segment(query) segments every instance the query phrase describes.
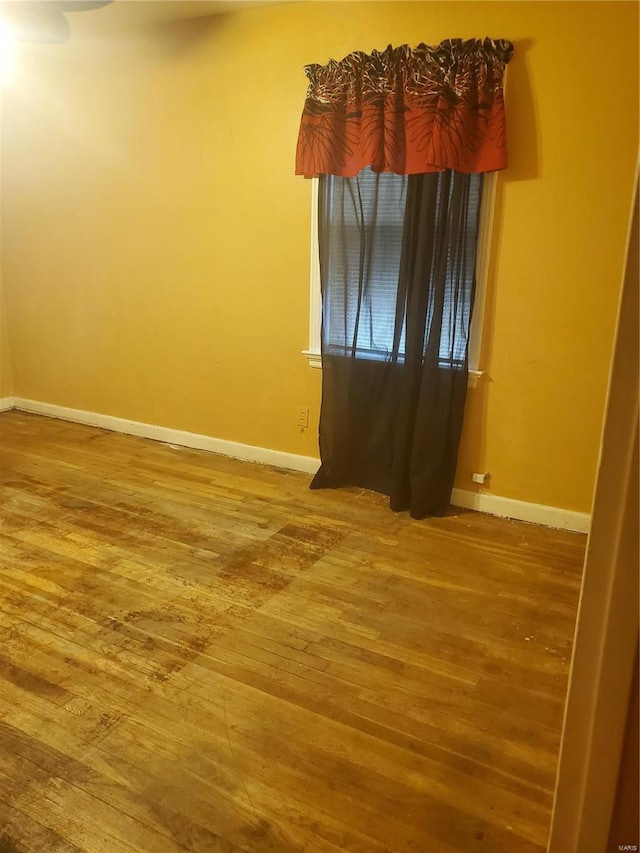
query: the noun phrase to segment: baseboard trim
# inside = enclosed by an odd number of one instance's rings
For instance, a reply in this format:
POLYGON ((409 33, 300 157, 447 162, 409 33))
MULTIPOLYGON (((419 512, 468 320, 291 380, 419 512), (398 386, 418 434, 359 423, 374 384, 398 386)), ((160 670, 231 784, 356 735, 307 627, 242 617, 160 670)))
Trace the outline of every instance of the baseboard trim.
MULTIPOLYGON (((0 411, 11 408, 154 440, 169 444, 217 453, 244 461, 249 461, 310 474, 315 473, 319 465, 319 459, 235 442, 194 433, 87 411, 17 397, 0 399, 0 411)), ((582 533, 588 532, 590 525, 590 514, 483 493, 454 488, 451 500, 453 505, 489 514, 582 533)))
POLYGON ((241 460, 266 464, 285 469, 314 474, 319 465, 319 459, 235 442, 194 433, 87 411, 21 398, 15 398, 14 406, 18 410, 65 420, 180 446, 217 453, 241 460))
POLYGON ((590 514, 565 509, 558 507, 539 504, 504 497, 487 493, 474 492, 460 489, 453 489, 451 499, 453 505, 497 516, 534 523, 553 528, 564 529, 575 532, 588 533, 590 528, 591 518, 590 514))

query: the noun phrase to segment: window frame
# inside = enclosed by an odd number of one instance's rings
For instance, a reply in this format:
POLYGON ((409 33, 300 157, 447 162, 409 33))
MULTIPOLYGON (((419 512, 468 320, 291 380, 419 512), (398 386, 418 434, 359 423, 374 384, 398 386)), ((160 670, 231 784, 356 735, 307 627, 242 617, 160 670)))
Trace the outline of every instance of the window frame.
MULTIPOLYGON (((485 372, 480 367, 480 360, 484 323, 488 276, 493 230, 498 172, 485 173, 480 213, 476 267, 476 289, 473 315, 470 330, 468 356, 469 387, 474 387, 485 372)), ((311 220, 310 239, 311 243, 310 276, 309 347, 301 353, 308 359, 310 367, 322 369, 321 347, 321 326, 322 310, 319 255, 318 228, 318 208, 319 178, 311 178, 311 220)))

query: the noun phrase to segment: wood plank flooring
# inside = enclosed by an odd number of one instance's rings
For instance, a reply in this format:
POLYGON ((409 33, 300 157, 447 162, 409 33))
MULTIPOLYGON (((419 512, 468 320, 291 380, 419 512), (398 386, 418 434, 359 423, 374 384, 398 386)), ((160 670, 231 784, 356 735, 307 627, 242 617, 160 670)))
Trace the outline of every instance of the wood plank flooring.
POLYGON ((310 492, 307 476, 17 412, 0 413, 0 851, 18 853, 218 851, 340 853, 543 853, 546 843, 585 537, 463 511, 420 522, 390 512, 385 497, 355 489, 310 492))

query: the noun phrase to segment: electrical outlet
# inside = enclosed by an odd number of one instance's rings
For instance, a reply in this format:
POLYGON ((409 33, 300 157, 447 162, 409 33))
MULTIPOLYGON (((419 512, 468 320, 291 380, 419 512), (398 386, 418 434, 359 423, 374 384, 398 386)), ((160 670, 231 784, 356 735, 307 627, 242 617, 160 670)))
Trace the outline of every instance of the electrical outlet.
POLYGON ((487 472, 488 473, 472 473, 472 481, 479 484, 484 484, 489 480, 491 475, 487 472))
POLYGON ((301 428, 309 428, 309 407, 299 407, 297 415, 297 426, 301 428))

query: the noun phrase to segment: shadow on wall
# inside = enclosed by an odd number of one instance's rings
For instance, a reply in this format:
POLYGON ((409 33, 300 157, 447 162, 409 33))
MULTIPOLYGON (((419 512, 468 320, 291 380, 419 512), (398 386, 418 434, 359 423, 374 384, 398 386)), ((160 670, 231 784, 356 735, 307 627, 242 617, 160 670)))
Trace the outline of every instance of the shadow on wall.
MULTIPOLYGON (((511 182, 537 179, 540 173, 538 124, 527 53, 534 43, 532 39, 514 41, 514 55, 508 66, 506 90, 507 139, 509 158, 508 168, 498 174, 496 187, 484 306, 484 316, 480 357, 480 365, 484 366, 492 364, 495 323, 496 295, 498 264, 504 229, 504 208, 505 186, 511 182)), ((485 460, 489 385, 493 380, 490 374, 486 372, 476 387, 469 391, 469 402, 465 414, 464 440, 465 460, 485 460)), ((481 489, 466 482, 464 487, 477 491, 491 490, 491 481, 481 489)))
MULTIPOLYGON (((534 43, 532 38, 516 41, 514 55, 508 67, 506 93, 508 168, 498 174, 495 197, 484 309, 484 317, 480 363, 486 365, 491 363, 493 348, 497 269, 503 234, 505 185, 512 182, 536 179, 539 175, 539 135, 535 103, 526 52, 534 43), (514 93, 510 100, 509 95, 510 91, 514 93)), ((490 382, 492 377, 485 375, 483 382, 490 382)))
POLYGON ((165 60, 179 60, 197 50, 200 44, 208 41, 212 36, 217 35, 224 30, 234 12, 230 12, 200 17, 183 19, 169 22, 157 23, 145 30, 150 37, 148 41, 148 47, 153 53, 154 57, 165 60))
MULTIPOLYGON (((527 53, 535 43, 533 39, 522 39, 514 42, 514 55, 508 66, 506 78, 506 115, 509 164, 507 170, 502 174, 500 183, 535 179, 539 177, 540 169, 538 123, 533 88, 529 68, 527 53)), ((501 210, 496 200, 496 223, 500 221, 501 210)))
MULTIPOLYGON (((539 136, 535 102, 527 58, 527 51, 534 43, 533 39, 521 39, 515 43, 513 58, 508 66, 505 96, 505 108, 507 116, 507 143, 509 155, 509 166, 498 174, 491 233, 482 336, 481 364, 491 364, 496 296, 496 281, 504 221, 504 185, 516 181, 530 181, 538 177, 540 172, 539 153, 539 136)), ((483 382, 490 382, 492 377, 484 375, 483 382)))

